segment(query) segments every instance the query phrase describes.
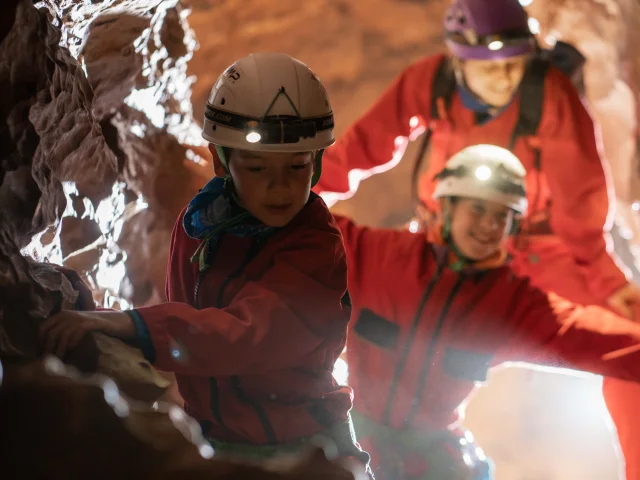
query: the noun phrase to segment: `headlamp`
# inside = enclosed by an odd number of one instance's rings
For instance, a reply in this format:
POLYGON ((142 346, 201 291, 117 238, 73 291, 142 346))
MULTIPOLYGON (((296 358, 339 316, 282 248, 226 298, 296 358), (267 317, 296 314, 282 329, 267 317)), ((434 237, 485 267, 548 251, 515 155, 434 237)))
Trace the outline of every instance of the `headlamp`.
POLYGON ((479 36, 474 31, 469 29, 464 32, 446 32, 445 35, 449 40, 459 44, 470 46, 485 46, 491 50, 496 51, 506 47, 515 46, 525 43, 535 43, 535 38, 530 31, 526 32, 521 30, 515 31, 509 31, 498 34, 479 36))
POLYGON ((334 120, 332 112, 319 117, 307 118, 302 118, 283 87, 281 87, 262 118, 257 118, 241 115, 218 108, 208 103, 205 113, 205 117, 214 123, 229 128, 243 131, 247 142, 253 144, 257 143, 266 144, 287 144, 296 143, 302 139, 313 138, 321 131, 334 129, 334 120), (268 115, 279 95, 284 95, 292 106, 296 115, 268 115))
POLYGON ((445 168, 434 177, 434 180, 442 181, 449 177, 453 176, 458 178, 471 177, 482 182, 488 187, 492 187, 501 192, 525 197, 526 193, 523 181, 516 177, 501 164, 494 168, 482 164, 473 166, 461 165, 453 169, 445 168))

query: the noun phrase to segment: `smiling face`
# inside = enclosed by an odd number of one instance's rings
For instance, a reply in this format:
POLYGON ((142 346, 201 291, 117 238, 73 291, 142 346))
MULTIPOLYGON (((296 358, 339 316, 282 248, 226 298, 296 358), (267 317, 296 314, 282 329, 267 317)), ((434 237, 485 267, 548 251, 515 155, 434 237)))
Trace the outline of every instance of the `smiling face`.
MULTIPOLYGON (((255 217, 268 226, 281 227, 287 224, 302 210, 309 198, 314 167, 315 152, 293 152, 289 153, 259 152, 233 149, 228 164, 238 198, 244 207, 255 217)), ((225 172, 213 145, 209 145, 214 158, 214 168, 217 176, 224 176, 225 172)))
POLYGON ((476 95, 486 103, 495 107, 502 107, 510 101, 520 84, 525 72, 530 55, 523 55, 499 60, 467 60, 459 61, 467 87, 476 95))
POLYGON ((503 241, 511 230, 514 219, 514 211, 503 205, 493 202, 478 199, 464 198, 458 198, 447 203, 446 208, 449 214, 452 240, 463 255, 474 261, 480 261, 486 259, 496 253, 500 248, 503 241))

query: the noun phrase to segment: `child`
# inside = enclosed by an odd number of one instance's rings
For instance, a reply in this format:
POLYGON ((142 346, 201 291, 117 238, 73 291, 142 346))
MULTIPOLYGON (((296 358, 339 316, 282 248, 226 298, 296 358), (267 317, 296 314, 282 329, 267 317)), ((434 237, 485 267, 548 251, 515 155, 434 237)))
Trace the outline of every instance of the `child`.
POLYGON ((347 350, 350 384, 358 394, 352 414, 364 447, 372 454, 377 478, 492 479, 488 460, 473 443, 473 437, 459 426, 461 405, 478 384, 486 380, 488 369, 507 361, 519 361, 580 370, 640 382, 640 326, 602 308, 577 306, 553 294, 547 295, 530 284, 529 279, 517 277, 505 263, 507 237, 517 230, 517 221, 526 214, 525 170, 519 160, 506 149, 487 144, 468 147, 452 157, 438 175, 434 196, 442 211, 439 227, 429 233, 429 237, 409 232, 359 227, 346 218, 336 217, 345 241, 354 314, 347 350))
POLYGON ((334 142, 332 110, 324 86, 306 65, 282 53, 255 53, 236 62, 221 75, 210 93, 202 135, 209 143, 216 175, 180 214, 172 235, 166 290, 169 303, 126 311, 64 312, 47 320, 40 328, 47 350, 62 357, 91 329, 138 342, 147 357, 158 369, 175 373, 186 411, 200 422, 203 432, 218 452, 227 452, 249 458, 266 458, 282 452, 297 451, 317 435, 331 438, 342 456, 357 457, 367 464, 369 456, 355 444, 348 413, 352 403, 352 389, 338 385, 332 375, 333 365, 345 346, 350 307, 347 291, 346 260, 340 231, 323 201, 309 191, 320 176, 323 150, 334 142))

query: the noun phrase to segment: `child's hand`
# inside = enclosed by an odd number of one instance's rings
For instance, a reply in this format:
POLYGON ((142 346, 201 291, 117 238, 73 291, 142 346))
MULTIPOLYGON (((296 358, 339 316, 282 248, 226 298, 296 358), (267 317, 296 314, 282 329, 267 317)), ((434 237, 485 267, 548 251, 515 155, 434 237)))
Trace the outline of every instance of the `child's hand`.
POLYGON ((97 331, 113 336, 123 338, 131 338, 136 334, 132 319, 126 313, 117 311, 100 311, 84 312, 69 310, 64 310, 59 313, 45 320, 40 327, 39 332, 40 341, 44 346, 44 354, 53 354, 60 358, 64 358, 67 352, 77 346, 82 339, 88 332, 97 331))

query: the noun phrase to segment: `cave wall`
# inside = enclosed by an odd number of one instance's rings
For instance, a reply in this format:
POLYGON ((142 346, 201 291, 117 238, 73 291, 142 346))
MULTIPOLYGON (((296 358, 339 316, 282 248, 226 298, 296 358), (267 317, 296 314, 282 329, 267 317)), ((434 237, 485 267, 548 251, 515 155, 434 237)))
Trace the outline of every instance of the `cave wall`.
POLYGON ((115 157, 106 144, 99 125, 91 114, 93 92, 81 69, 68 53, 57 48, 61 35, 41 12, 33 8, 30 2, 11 0, 2 4, 0 32, 0 119, 0 190, 0 350, 34 357, 36 350, 33 340, 37 321, 62 308, 72 308, 77 296, 69 282, 50 267, 23 257, 20 250, 31 242, 31 238, 59 220, 66 210, 67 202, 64 185, 74 184, 74 188, 91 204, 106 196, 116 176, 115 157))
MULTIPOLYGON (((92 94, 90 113, 101 134, 101 143, 107 145, 113 168, 111 176, 92 174, 103 190, 99 201, 87 202, 87 195, 78 185, 80 174, 91 174, 91 169, 77 168, 65 191, 67 207, 52 226, 26 249, 35 258, 61 262, 84 273, 100 304, 110 307, 125 307, 159 302, 164 300, 164 276, 170 233, 181 209, 210 176, 210 168, 197 126, 193 121, 190 100, 192 79, 185 70, 197 43, 186 19, 189 11, 176 0, 125 0, 84 2, 47 0, 36 4, 42 17, 61 30, 60 38, 50 42, 77 62, 77 71, 83 72, 84 80, 92 94)), ((6 51, 15 54, 10 45, 5 45, 6 51)))

